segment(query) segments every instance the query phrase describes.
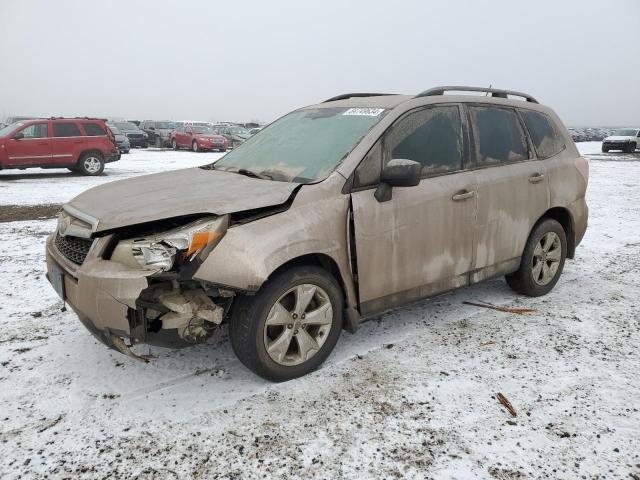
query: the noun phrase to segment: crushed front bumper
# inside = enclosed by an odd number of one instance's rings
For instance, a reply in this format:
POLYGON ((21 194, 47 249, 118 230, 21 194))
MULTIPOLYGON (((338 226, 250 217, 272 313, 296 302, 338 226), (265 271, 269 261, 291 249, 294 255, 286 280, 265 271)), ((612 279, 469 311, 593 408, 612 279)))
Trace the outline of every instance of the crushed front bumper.
POLYGON ((147 277, 154 272, 142 270, 133 270, 116 262, 100 259, 112 236, 101 237, 94 241, 84 262, 79 266, 63 256, 55 246, 55 233, 47 238, 46 247, 47 277, 58 293, 77 315, 84 326, 98 339, 107 346, 117 349, 113 342, 113 336, 128 338, 134 343, 146 340, 133 337, 132 330, 135 326, 133 314, 136 310, 136 301, 142 292, 148 285, 147 277))

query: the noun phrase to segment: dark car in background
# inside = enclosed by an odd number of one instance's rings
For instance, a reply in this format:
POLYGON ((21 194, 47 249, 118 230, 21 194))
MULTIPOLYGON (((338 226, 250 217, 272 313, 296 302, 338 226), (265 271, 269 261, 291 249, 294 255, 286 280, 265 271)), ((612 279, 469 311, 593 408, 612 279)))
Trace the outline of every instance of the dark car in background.
POLYGON ((171 144, 173 149, 177 150, 181 148, 189 148, 195 152, 200 151, 209 151, 216 150, 224 153, 228 149, 228 144, 225 137, 216 133, 211 127, 194 125, 181 125, 171 133, 171 144))
POLYGON ((143 131, 135 124, 131 122, 125 121, 110 121, 109 124, 114 126, 126 135, 130 143, 130 148, 148 148, 148 134, 143 131))
POLYGON ((123 154, 129 153, 130 149, 130 143, 128 138, 125 133, 120 130, 111 123, 106 123, 107 126, 113 134, 117 146, 120 153, 125 153, 123 154))
POLYGON ((143 130, 148 136, 148 144, 160 148, 170 146, 170 140, 171 132, 177 128, 177 123, 170 121, 161 121, 145 120, 140 123, 139 128, 143 130))
POLYGON ((247 129, 241 126, 233 125, 222 125, 218 124, 213 126, 214 131, 223 136, 227 139, 228 148, 234 148, 240 145, 247 139, 252 136, 247 129))

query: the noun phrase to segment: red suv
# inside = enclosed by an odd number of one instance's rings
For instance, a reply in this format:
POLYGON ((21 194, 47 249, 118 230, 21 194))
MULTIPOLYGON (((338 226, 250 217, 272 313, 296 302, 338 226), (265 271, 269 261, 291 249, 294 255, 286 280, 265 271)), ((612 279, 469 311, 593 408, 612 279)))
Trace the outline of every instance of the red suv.
POLYGON ((52 118, 20 121, 0 129, 0 169, 22 169, 34 167, 47 168, 64 168, 93 176, 103 173, 105 163, 119 160, 120 155, 113 136, 102 119, 86 118, 52 118))

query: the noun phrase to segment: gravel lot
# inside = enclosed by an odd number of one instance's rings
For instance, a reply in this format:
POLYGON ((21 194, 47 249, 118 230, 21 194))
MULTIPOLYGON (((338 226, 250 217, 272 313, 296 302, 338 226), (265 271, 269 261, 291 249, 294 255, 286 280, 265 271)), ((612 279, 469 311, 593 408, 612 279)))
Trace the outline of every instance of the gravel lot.
POLYGON ((465 478, 518 479, 533 478, 640 479, 640 352, 640 154, 599 153, 599 142, 578 145, 590 161, 590 226, 574 261, 568 261, 559 284, 548 296, 535 299, 515 296, 502 279, 492 280, 379 316, 363 325, 356 335, 344 333, 331 357, 318 372, 284 384, 269 384, 248 372, 233 356, 224 326, 207 344, 177 351, 158 348, 137 347, 158 357, 151 364, 142 364, 99 345, 70 312, 61 312, 61 304, 44 277, 44 239, 56 223, 37 209, 60 204, 93 185, 140 174, 207 163, 219 154, 138 150, 107 166, 104 177, 87 178, 56 170, 0 171, 0 196, 4 211, 23 212, 0 223, 0 439, 0 470, 2 478, 465 478), (464 305, 465 300, 536 309, 535 314, 517 315, 464 305), (494 397, 503 392, 518 413, 513 418, 494 397))

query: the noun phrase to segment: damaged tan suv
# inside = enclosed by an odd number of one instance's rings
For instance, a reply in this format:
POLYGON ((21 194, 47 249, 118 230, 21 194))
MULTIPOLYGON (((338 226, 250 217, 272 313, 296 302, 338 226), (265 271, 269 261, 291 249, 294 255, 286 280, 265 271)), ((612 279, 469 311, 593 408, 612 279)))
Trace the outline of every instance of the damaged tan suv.
POLYGON ((285 115, 212 165, 122 180, 93 188, 64 205, 56 231, 47 240, 48 279, 58 293, 73 308, 84 325, 104 344, 135 357, 129 346, 140 343, 175 347, 205 342, 219 324, 228 322, 230 341, 239 359, 258 375, 277 382, 297 377, 316 369, 332 351, 343 328, 354 333, 362 319, 391 308, 503 274, 514 291, 534 297, 549 292, 558 281, 566 258, 572 258, 587 228, 586 190, 589 170, 559 118, 529 95, 510 91, 457 86, 433 88, 415 96, 380 94, 345 94, 285 115))

